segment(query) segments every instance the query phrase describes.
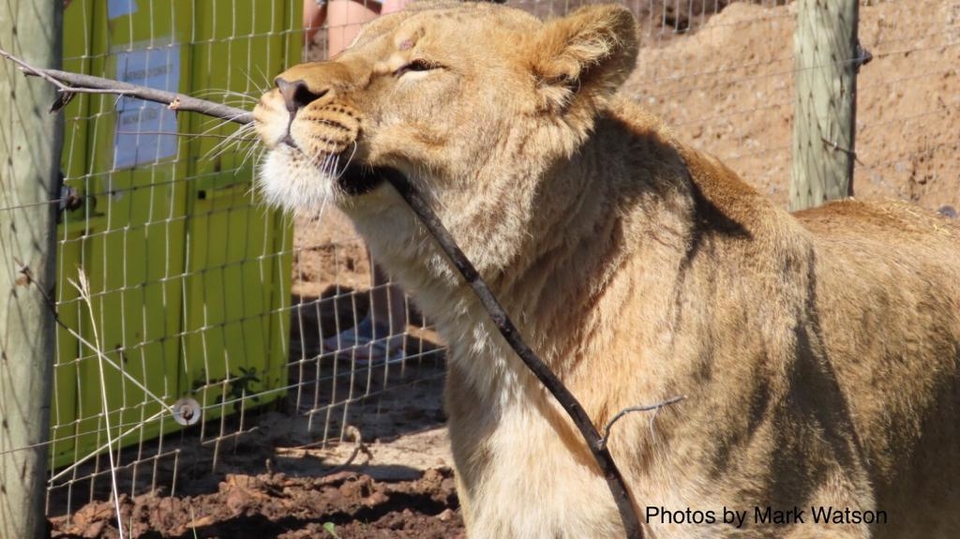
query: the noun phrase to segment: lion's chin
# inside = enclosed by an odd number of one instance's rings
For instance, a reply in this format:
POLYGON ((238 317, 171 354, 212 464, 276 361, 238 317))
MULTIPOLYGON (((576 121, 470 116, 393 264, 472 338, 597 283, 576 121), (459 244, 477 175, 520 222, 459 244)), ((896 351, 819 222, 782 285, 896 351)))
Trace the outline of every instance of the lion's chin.
POLYGON ((282 208, 297 214, 317 214, 331 205, 340 205, 353 197, 369 193, 385 181, 385 175, 378 169, 353 162, 342 168, 327 166, 317 166, 316 161, 308 159, 303 153, 289 146, 281 145, 270 151, 260 166, 258 173, 258 186, 266 202, 270 205, 282 208))

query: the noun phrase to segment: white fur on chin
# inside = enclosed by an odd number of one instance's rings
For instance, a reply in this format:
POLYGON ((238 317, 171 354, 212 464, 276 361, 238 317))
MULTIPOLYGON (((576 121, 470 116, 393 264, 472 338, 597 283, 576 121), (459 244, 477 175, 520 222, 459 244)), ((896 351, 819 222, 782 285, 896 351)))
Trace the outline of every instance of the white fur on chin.
POLYGON ((259 189, 268 205, 278 207, 295 214, 316 215, 331 205, 336 205, 342 197, 336 186, 336 177, 330 172, 336 168, 332 163, 317 163, 309 159, 300 151, 285 145, 279 145, 269 152, 259 168, 257 177, 259 189))

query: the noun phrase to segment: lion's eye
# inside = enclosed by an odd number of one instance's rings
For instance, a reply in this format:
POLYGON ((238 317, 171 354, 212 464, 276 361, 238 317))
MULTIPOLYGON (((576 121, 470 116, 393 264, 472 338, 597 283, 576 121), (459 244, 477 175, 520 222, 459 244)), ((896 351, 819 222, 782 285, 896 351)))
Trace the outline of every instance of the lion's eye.
POLYGON ((397 69, 394 74, 397 78, 408 72, 424 72, 439 69, 441 65, 422 59, 414 59, 397 69))

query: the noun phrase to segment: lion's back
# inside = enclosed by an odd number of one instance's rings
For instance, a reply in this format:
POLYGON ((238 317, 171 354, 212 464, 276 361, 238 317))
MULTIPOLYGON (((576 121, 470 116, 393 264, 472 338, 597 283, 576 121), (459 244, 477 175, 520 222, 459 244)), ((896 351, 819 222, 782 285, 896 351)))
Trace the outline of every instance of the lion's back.
POLYGON ((865 285, 885 287, 908 288, 927 284, 940 286, 939 294, 953 297, 954 302, 960 302, 960 221, 949 219, 931 211, 898 201, 865 202, 851 199, 829 203, 818 208, 797 212, 793 214, 812 235, 817 255, 822 263, 839 267, 824 268, 824 275, 839 273, 841 278, 850 279, 849 272, 854 272, 865 285), (892 277, 898 277, 899 281, 888 281, 892 277))
POLYGON ((794 214, 814 237, 816 278, 815 299, 820 329, 829 359, 835 370, 874 473, 878 506, 893 507, 933 516, 960 501, 960 493, 954 484, 960 477, 960 381, 960 227, 957 222, 908 204, 896 201, 872 203, 849 200, 794 214), (942 492, 943 501, 934 503, 923 493, 942 492), (904 466, 903 455, 912 455, 912 466, 904 466))
MULTIPOLYGON (((830 293, 853 292, 910 296, 916 301, 929 294, 947 299, 952 304, 951 311, 942 315, 954 317, 960 316, 960 222, 913 205, 898 201, 865 202, 851 199, 829 203, 818 208, 797 212, 793 214, 812 235, 821 287, 834 288, 830 293)), ((870 298, 860 298, 857 304, 870 303, 870 298)), ((917 305, 919 309, 931 305, 917 305)))
POLYGON ((895 241, 899 237, 920 237, 933 233, 960 247, 960 221, 952 220, 934 212, 898 200, 864 201, 853 199, 831 202, 819 207, 792 213, 796 218, 815 234, 827 236, 841 235, 845 233, 879 235, 895 241))
POLYGON ((845 200, 793 214, 811 234, 814 247, 814 266, 816 274, 816 301, 825 311, 820 314, 845 313, 851 317, 844 325, 847 333, 855 336, 858 331, 870 329, 875 319, 877 328, 889 327, 888 340, 901 328, 914 332, 939 331, 953 333, 953 346, 960 346, 960 223, 916 206, 896 201, 868 202, 845 200), (916 318, 919 325, 910 325, 908 318, 916 318))

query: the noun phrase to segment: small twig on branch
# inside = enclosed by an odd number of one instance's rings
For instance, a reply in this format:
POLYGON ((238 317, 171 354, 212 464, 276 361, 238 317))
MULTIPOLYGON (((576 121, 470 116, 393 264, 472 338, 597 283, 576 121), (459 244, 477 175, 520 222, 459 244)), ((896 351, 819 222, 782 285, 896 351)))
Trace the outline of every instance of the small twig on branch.
POLYGON ((109 79, 87 75, 51 69, 38 68, 1 49, 0 56, 12 61, 27 75, 37 76, 55 85, 64 97, 54 106, 53 113, 69 100, 69 94, 85 93, 119 95, 164 104, 174 110, 195 112, 244 125, 253 121, 252 113, 236 108, 180 94, 109 79))
POLYGON ((611 429, 614 423, 629 413, 637 412, 658 411, 662 408, 686 399, 686 395, 678 395, 666 400, 651 405, 635 406, 626 408, 620 411, 605 425, 603 437, 599 441, 601 447, 605 447, 609 439, 611 429))

